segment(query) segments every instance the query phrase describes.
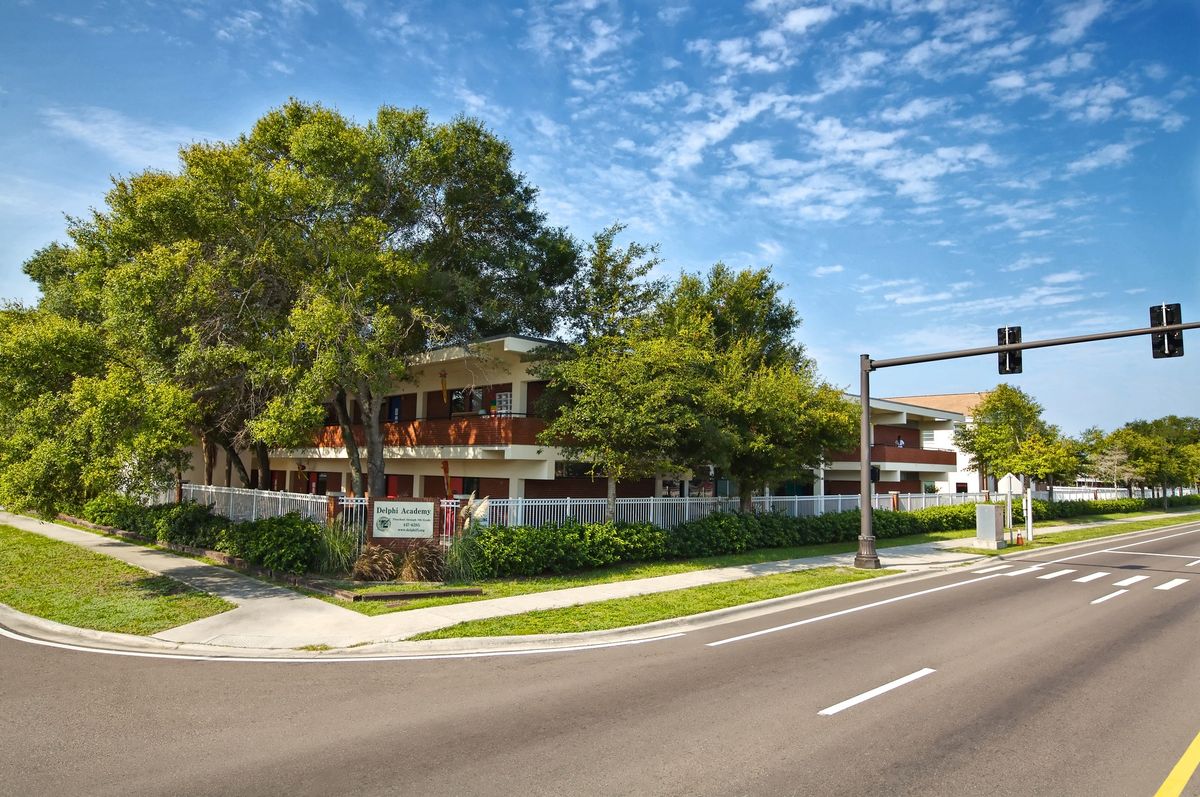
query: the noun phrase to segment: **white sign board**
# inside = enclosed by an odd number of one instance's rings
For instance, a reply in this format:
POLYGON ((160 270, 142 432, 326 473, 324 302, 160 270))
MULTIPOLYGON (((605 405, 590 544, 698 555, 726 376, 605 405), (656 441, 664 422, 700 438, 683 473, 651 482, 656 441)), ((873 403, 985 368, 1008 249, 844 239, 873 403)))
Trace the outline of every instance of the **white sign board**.
POLYGON ((435 501, 374 501, 372 537, 377 538, 432 538, 434 532, 435 516, 435 501))

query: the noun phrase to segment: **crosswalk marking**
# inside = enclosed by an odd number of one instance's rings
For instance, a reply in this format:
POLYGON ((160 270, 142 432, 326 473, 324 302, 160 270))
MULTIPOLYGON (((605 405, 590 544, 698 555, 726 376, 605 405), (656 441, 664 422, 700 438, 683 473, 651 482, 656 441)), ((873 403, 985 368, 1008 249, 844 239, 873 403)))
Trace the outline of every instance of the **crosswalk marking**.
POLYGON ((1038 580, 1048 580, 1076 572, 1074 569, 1067 569, 1040 576, 1038 576, 1038 580))
POLYGON ((1186 567, 1190 567, 1198 565, 1200 565, 1200 559, 1187 563, 1186 567))
POLYGON ((1150 577, 1142 575, 1133 576, 1114 583, 1114 586, 1123 587, 1130 586, 1144 580, 1146 580, 1150 577))
POLYGON ((1091 604, 1095 605, 1106 601, 1128 592, 1126 589, 1121 589, 1092 601, 1091 604))
POLYGON ((1044 568, 1040 566, 1032 566, 1023 569, 1001 574, 1002 576, 1013 577, 1041 570, 1044 568))
POLYGON ((1177 578, 1155 587, 1156 590, 1169 590, 1188 582, 1188 579, 1177 578))
POLYGON ((1110 573, 1101 571, 1102 572, 1096 572, 1091 574, 1074 580, 1077 583, 1086 583, 1103 578, 1111 574, 1110 573))
POLYGON ((992 566, 981 570, 973 571, 977 574, 986 574, 1010 568, 1014 566, 1010 564, 1002 564, 1000 565, 992 566))

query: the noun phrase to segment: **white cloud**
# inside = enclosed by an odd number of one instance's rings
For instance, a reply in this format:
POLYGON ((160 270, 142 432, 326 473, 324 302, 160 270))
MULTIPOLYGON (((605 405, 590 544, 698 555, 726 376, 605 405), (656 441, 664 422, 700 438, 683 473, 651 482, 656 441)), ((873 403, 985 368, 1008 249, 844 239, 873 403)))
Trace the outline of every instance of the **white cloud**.
POLYGON ((859 87, 871 83, 871 74, 888 61, 887 55, 880 51, 864 51, 844 58, 835 72, 825 73, 817 79, 823 93, 834 93, 859 87))
POLYGON ((262 25, 263 15, 256 11, 247 9, 240 11, 225 19, 218 28, 215 35, 219 40, 227 42, 257 38, 265 33, 262 25))
POLYGON ((676 6, 667 6, 660 9, 657 13, 657 18, 665 24, 670 25, 675 25, 685 16, 689 13, 691 9, 688 5, 680 5, 676 6))
POLYGON ((1074 161, 1067 166, 1068 171, 1073 174, 1083 174, 1103 168, 1122 165, 1131 159, 1133 149, 1138 145, 1134 143, 1115 143, 1101 147, 1074 161))
POLYGON ((1015 261, 1001 268, 1000 271, 1010 273, 1029 269, 1036 266, 1040 266, 1052 262, 1052 258, 1045 256, 1039 256, 1023 255, 1015 261))
POLYGON ((815 7, 802 7, 791 10, 783 17, 780 23, 780 28, 788 33, 803 34, 811 29, 828 21, 836 15, 830 6, 817 6, 815 7))
POLYGON ((829 266, 823 266, 812 269, 809 273, 812 277, 820 278, 836 274, 843 273, 845 270, 841 263, 829 266))
POLYGON ((156 126, 135 120, 114 110, 100 107, 85 107, 72 110, 52 108, 43 111, 42 116, 52 130, 61 135, 80 142, 106 155, 122 167, 138 170, 150 168, 170 169, 177 167, 179 147, 209 137, 205 132, 177 125, 156 126))
POLYGON ((1083 37, 1089 28, 1107 9, 1107 0, 1084 0, 1080 2, 1064 6, 1060 11, 1059 26, 1049 36, 1050 40, 1057 44, 1071 44, 1083 37))
POLYGON ((1172 110, 1169 105, 1161 100, 1151 97, 1143 96, 1131 99, 1128 103, 1127 107, 1130 117, 1137 121, 1154 122, 1160 124, 1163 129, 1169 132, 1176 132, 1183 128, 1187 118, 1179 113, 1172 110))
POLYGON ((887 122, 894 124, 905 124, 920 120, 936 114, 944 114, 953 108, 954 104, 952 100, 946 98, 938 99, 932 99, 920 97, 912 100, 897 108, 888 108, 880 112, 880 118, 887 122))
POLYGON ((1076 270, 1065 271, 1042 276, 1042 283, 1049 285, 1056 285, 1072 283, 1083 281, 1086 275, 1076 270))

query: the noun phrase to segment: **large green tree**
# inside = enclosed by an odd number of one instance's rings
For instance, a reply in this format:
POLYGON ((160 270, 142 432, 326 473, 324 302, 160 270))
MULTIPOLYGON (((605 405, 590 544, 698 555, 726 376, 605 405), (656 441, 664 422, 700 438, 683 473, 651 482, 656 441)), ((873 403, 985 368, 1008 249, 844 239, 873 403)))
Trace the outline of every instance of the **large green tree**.
POLYGON ((795 477, 819 465, 826 450, 850 447, 857 440, 857 411, 841 391, 821 380, 814 364, 794 338, 801 322, 792 304, 782 299, 782 286, 771 279, 769 269, 733 270, 718 262, 705 277, 684 274, 658 310, 662 327, 671 335, 700 319, 707 319, 712 332, 708 345, 713 354, 703 404, 711 432, 703 437, 699 449, 690 452, 693 465, 707 461, 719 465, 737 484, 743 510, 750 510, 753 491, 795 477))
POLYGON ((563 231, 549 227, 535 203, 536 191, 512 166, 511 148, 476 121, 462 116, 444 124, 432 124, 424 111, 385 107, 367 124, 358 124, 327 108, 293 102, 261 119, 244 143, 254 155, 324 197, 304 226, 313 268, 301 278, 279 362, 290 389, 275 398, 251 428, 259 439, 278 444, 291 443, 320 417, 320 403, 332 398, 348 453, 354 490, 381 494, 385 486, 382 421, 386 396, 407 376, 411 361, 432 346, 450 342, 465 343, 498 333, 549 334, 562 307, 562 286, 576 272, 576 245, 563 231), (355 438, 352 408, 361 407, 366 464, 355 438))
POLYGON ((971 468, 989 476, 1000 477, 1009 472, 1020 475, 1028 475, 1023 469, 1025 462, 1021 453, 1022 444, 1035 436, 1042 438, 1053 437, 1049 425, 1042 419, 1042 406, 1022 390, 1002 383, 992 390, 973 410, 971 423, 959 426, 954 433, 956 445, 971 457, 971 468))

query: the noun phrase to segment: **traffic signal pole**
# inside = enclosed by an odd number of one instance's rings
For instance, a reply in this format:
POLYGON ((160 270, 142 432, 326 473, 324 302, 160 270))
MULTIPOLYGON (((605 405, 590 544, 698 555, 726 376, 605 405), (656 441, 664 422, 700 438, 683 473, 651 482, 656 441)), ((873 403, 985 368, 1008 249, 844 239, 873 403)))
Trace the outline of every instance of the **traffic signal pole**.
POLYGON ((874 360, 867 354, 860 355, 860 525, 859 548, 855 558, 855 567, 878 570, 881 566, 876 548, 873 527, 870 469, 871 429, 870 419, 869 372, 883 368, 1001 353, 1075 344, 1146 335, 1160 335, 1200 328, 1200 322, 1189 322, 1068 337, 1031 341, 905 357, 874 360))

